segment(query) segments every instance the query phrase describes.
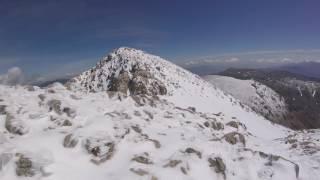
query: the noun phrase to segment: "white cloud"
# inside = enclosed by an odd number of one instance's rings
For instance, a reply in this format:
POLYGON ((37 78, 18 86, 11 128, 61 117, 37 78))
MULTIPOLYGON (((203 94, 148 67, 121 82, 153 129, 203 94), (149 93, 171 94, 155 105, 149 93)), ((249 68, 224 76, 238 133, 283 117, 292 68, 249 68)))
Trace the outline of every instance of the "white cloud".
POLYGON ((14 85, 21 84, 24 82, 24 76, 22 70, 18 67, 12 67, 14 68, 10 68, 6 74, 0 75, 0 84, 10 85, 14 85))

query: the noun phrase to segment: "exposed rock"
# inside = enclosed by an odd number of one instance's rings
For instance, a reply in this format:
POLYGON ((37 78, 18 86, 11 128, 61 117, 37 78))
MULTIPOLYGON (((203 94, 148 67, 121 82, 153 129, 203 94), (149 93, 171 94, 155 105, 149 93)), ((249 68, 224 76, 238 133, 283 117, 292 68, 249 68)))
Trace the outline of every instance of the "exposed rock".
POLYGON ((129 88, 128 87, 128 86, 130 79, 128 72, 124 71, 122 71, 117 78, 113 77, 112 76, 111 81, 109 91, 118 91, 122 93, 127 94, 129 88))
POLYGON ((135 66, 134 65, 130 72, 126 71, 127 70, 122 70, 117 77, 114 75, 111 76, 110 81, 110 86, 108 90, 109 91, 113 91, 120 92, 124 94, 127 94, 129 90, 130 95, 165 95, 167 92, 166 87, 158 80, 154 77, 152 76, 150 72, 141 67, 135 66))
POLYGON ((2 115, 6 114, 6 105, 0 105, 0 115, 2 115))
POLYGON ((77 137, 72 134, 68 134, 64 139, 63 144, 64 147, 69 148, 73 148, 78 144, 79 140, 77 137))
POLYGON ((147 140, 152 141, 157 149, 161 148, 161 145, 159 141, 154 139, 149 139, 147 140))
POLYGON ((112 141, 107 137, 97 137, 99 138, 94 137, 90 137, 85 140, 85 147, 88 152, 94 156, 92 160, 91 161, 97 165, 104 162, 108 160, 113 156, 115 149, 115 143, 112 141))
POLYGON ((74 118, 76 115, 76 111, 75 110, 68 107, 64 107, 63 110, 63 112, 67 114, 68 117, 74 118))
POLYGON ((130 168, 130 171, 140 176, 148 175, 150 173, 148 171, 138 168, 139 169, 130 168))
POLYGON ((180 160, 170 160, 168 163, 163 166, 164 168, 169 167, 173 168, 177 166, 179 164, 183 162, 180 160))
POLYGON ((189 154, 193 153, 197 155, 201 160, 202 156, 201 152, 189 147, 190 148, 188 148, 184 151, 189 154))
POLYGON ((44 101, 46 97, 44 94, 39 94, 38 96, 41 101, 44 101))
POLYGON ((66 119, 66 120, 63 121, 62 126, 72 126, 72 122, 71 121, 66 119))
POLYGON ((204 126, 208 128, 210 125, 210 124, 207 120, 205 123, 204 121, 204 126))
POLYGON ((217 122, 215 121, 211 123, 213 129, 216 130, 223 130, 224 129, 224 125, 220 122, 217 122))
POLYGON ((8 114, 7 115, 5 123, 5 127, 10 133, 19 135, 23 135, 27 133, 28 133, 29 130, 24 123, 20 120, 13 117, 12 115, 8 114))
POLYGON ((136 132, 140 134, 141 132, 142 134, 142 132, 141 128, 137 125, 135 126, 131 126, 132 129, 136 132))
POLYGON ((187 109, 194 113, 196 112, 196 108, 194 107, 188 107, 187 109))
POLYGON ((187 171, 185 167, 180 167, 181 172, 186 175, 187 175, 187 171))
POLYGON ((148 155, 145 153, 146 154, 139 156, 134 156, 136 157, 132 158, 132 161, 135 161, 139 163, 146 164, 152 164, 154 163, 150 160, 149 159, 148 155))
POLYGON ((33 163, 30 158, 26 157, 25 157, 22 155, 21 155, 16 163, 16 172, 17 176, 31 177, 35 175, 35 173, 36 173, 34 168, 33 167, 33 163))
POLYGON ((33 92, 31 91, 35 91, 35 87, 33 86, 26 86, 26 88, 27 90, 33 92))
POLYGON ((224 135, 224 139, 229 143, 233 145, 239 142, 240 142, 244 145, 246 144, 245 139, 243 135, 237 132, 232 132, 224 135))
POLYGON ((218 157, 213 158, 215 159, 210 158, 208 159, 209 165, 210 167, 214 167, 216 173, 223 173, 224 175, 226 168, 226 166, 223 161, 222 158, 218 157))
POLYGON ((234 128, 238 129, 239 127, 238 123, 235 121, 231 121, 226 124, 226 125, 230 126, 234 128))
POLYGON ((53 111, 60 115, 62 114, 61 105, 62 104, 60 100, 53 99, 53 100, 48 101, 47 105, 49 106, 49 111, 53 111))

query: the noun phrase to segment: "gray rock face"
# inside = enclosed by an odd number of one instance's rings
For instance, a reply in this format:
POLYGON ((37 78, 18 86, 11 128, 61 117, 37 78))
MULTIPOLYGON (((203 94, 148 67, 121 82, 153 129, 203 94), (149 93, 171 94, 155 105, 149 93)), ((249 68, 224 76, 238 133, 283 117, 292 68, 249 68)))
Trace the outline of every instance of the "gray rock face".
POLYGON ((193 154, 196 154, 201 160, 202 156, 201 152, 189 147, 190 148, 188 148, 184 151, 189 154, 195 153, 193 154))
POLYGON ((214 167, 216 172, 219 173, 225 172, 226 168, 226 167, 223 161, 220 157, 217 157, 213 159, 211 158, 208 159, 209 165, 210 167, 214 167))
POLYGON ((143 154, 145 155, 135 156, 136 157, 132 158, 132 162, 133 161, 143 164, 153 164, 153 163, 149 158, 147 154, 143 154))
POLYGON ((20 120, 13 117, 12 115, 8 114, 7 115, 5 123, 5 127, 10 133, 19 135, 23 135, 27 133, 28 133, 29 130, 24 123, 20 120))
POLYGON ((125 94, 129 91, 130 95, 164 95, 168 92, 167 91, 166 87, 161 82, 151 75, 151 73, 137 66, 133 66, 135 67, 130 71, 131 75, 131 77, 127 71, 123 71, 117 76, 119 77, 111 77, 110 86, 109 91, 117 91, 125 94))
POLYGON ((62 114, 61 105, 61 101, 59 100, 54 99, 49 101, 48 102, 47 104, 49 108, 49 111, 53 111, 60 115, 62 114))
POLYGON ((76 116, 76 111, 75 110, 68 107, 64 107, 62 111, 65 113, 66 113, 67 116, 73 118, 76 116))
POLYGON ((4 105, 0 105, 0 115, 6 114, 6 106, 4 105))
POLYGON ((91 138, 87 138, 84 143, 85 147, 88 152, 89 153, 93 155, 93 158, 90 160, 97 165, 104 162, 108 160, 113 156, 115 149, 115 143, 109 139, 107 138, 101 138, 89 137, 91 138))
POLYGON ((36 172, 35 171, 33 167, 33 162, 29 159, 31 158, 26 157, 25 158, 22 154, 16 163, 16 172, 17 176, 31 177, 35 175, 36 172))
POLYGON ((64 147, 69 148, 73 148, 78 144, 79 140, 79 139, 72 134, 67 135, 64 139, 63 144, 64 147))
POLYGON ((121 92, 125 94, 127 94, 129 88, 128 87, 128 86, 130 79, 128 72, 124 71, 119 74, 118 78, 113 77, 111 80, 111 85, 109 90, 112 91, 117 91, 121 92))
POLYGON ((224 139, 229 143, 233 145, 238 143, 239 142, 243 144, 244 146, 245 144, 245 139, 243 135, 237 132, 232 132, 224 135, 224 139))
POLYGON ((224 179, 226 179, 226 175, 225 170, 226 172, 226 166, 222 159, 223 158, 217 157, 213 158, 209 158, 208 160, 209 164, 209 167, 213 167, 216 173, 221 173, 223 175, 224 179))

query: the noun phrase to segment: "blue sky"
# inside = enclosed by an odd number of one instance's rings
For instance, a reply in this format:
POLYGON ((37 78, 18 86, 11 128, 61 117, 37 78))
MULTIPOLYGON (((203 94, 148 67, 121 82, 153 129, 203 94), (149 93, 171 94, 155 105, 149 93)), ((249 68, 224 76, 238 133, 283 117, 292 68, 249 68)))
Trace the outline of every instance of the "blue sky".
POLYGON ((113 49, 122 46, 127 46, 142 49, 179 63, 186 59, 223 54, 249 52, 256 51, 308 49, 320 49, 320 10, 320 1, 316 0, 195 0, 116 0, 12 0, 0 0, 0 74, 13 66, 20 67, 29 74, 48 74, 52 75, 81 70, 93 65, 104 55, 113 49))

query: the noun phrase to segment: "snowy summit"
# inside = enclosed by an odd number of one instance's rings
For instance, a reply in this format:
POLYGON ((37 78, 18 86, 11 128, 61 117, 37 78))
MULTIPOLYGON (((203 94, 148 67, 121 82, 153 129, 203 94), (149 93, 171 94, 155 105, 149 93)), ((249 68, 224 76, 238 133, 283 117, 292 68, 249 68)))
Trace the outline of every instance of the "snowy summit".
POLYGON ((74 78, 64 85, 55 83, 45 88, 20 86, 0 86, 0 123, 0 161, 0 179, 9 180, 24 179, 59 180, 63 179, 74 180, 106 180, 123 180, 130 179, 163 180, 170 179, 193 180, 219 179, 224 180, 285 180, 317 180, 320 176, 319 130, 295 131, 272 123, 232 96, 225 93, 200 77, 159 57, 131 48, 118 48, 98 62, 96 66, 74 78))

